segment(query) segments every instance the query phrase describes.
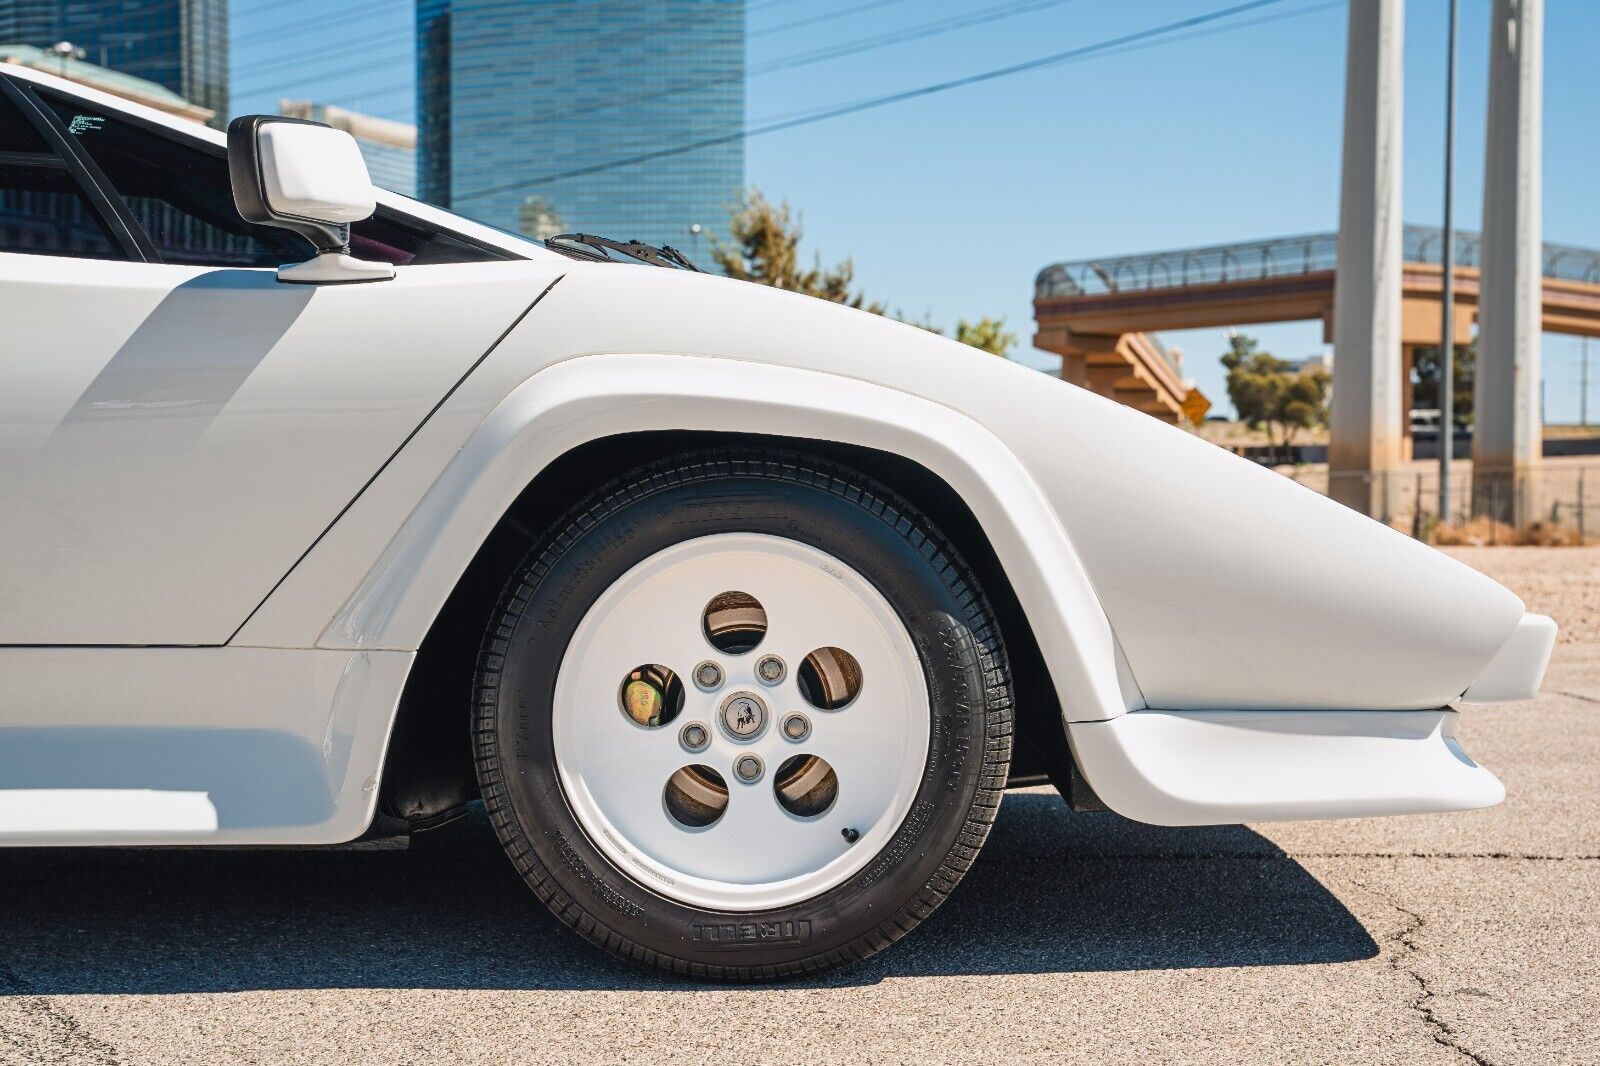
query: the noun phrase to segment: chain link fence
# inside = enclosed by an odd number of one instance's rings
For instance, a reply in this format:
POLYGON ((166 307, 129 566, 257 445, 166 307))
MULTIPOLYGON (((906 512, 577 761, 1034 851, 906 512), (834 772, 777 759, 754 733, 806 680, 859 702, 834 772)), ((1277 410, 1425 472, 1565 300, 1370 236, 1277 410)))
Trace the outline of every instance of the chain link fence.
POLYGON ((1469 461, 1453 466, 1448 506, 1441 515, 1438 469, 1412 468, 1331 478, 1327 466, 1279 468, 1282 473, 1312 489, 1345 501, 1370 499, 1373 516, 1417 538, 1439 544, 1579 544, 1600 538, 1600 464, 1552 463, 1533 471, 1489 470, 1474 471, 1469 461))

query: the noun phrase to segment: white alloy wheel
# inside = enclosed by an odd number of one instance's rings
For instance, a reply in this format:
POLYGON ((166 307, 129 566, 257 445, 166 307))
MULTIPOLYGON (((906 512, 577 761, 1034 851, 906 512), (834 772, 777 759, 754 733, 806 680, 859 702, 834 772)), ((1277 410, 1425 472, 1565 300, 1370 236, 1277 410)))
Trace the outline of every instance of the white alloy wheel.
POLYGON ((969 869, 997 813, 1009 766, 1013 725, 1009 667, 997 620, 974 572, 932 521, 891 489, 848 467, 791 451, 758 449, 748 453, 704 451, 666 457, 599 486, 552 524, 512 568, 485 629, 474 680, 473 758, 486 810, 498 838, 532 892, 577 933, 620 957, 681 976, 746 980, 806 975, 864 959, 896 942, 935 910, 969 869))
POLYGON ((752 533, 721 533, 676 543, 634 565, 595 601, 576 628, 556 676, 551 736, 560 784, 578 824, 612 863, 652 890, 680 903, 712 910, 746 912, 781 907, 824 893, 859 872, 891 839, 907 815, 927 764, 930 726, 929 695, 916 649, 894 608, 867 579, 828 553, 783 537, 752 533))

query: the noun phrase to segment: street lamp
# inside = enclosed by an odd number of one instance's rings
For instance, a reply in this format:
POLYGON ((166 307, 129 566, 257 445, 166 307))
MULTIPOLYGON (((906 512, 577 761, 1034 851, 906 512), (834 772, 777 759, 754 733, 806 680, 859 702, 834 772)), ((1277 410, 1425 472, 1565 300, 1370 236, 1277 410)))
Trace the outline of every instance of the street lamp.
POLYGON ((69 59, 84 60, 87 54, 84 48, 73 45, 70 41, 60 41, 50 46, 46 51, 58 58, 60 75, 65 76, 66 61, 69 59))
POLYGON ((1453 180, 1455 125, 1457 0, 1448 0, 1448 17, 1446 80, 1446 118, 1444 156, 1442 279, 1442 319, 1438 406, 1441 412, 1439 431, 1439 487, 1438 520, 1446 525, 1450 520, 1450 488, 1454 441, 1454 293, 1455 257, 1453 225, 1453 180))

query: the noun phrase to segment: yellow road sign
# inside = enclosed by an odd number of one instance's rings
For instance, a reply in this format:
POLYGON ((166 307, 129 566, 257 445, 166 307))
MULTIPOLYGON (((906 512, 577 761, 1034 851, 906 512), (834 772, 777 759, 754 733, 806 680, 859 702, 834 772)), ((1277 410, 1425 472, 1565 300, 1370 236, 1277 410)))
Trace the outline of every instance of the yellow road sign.
POLYGON ((1189 422, 1196 425, 1200 424, 1212 406, 1211 402, 1197 386, 1189 390, 1181 405, 1181 411, 1189 422))

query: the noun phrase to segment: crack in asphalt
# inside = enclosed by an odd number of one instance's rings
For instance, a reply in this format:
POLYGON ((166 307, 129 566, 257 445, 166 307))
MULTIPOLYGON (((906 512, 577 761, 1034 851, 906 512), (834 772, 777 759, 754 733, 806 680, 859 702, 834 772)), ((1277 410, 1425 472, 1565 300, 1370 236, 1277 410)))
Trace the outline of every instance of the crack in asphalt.
POLYGON ((1600 698, 1595 697, 1579 693, 1556 689, 1547 689, 1554 694, 1585 702, 1600 704, 1600 698))
MULTIPOLYGON (((1462 1034, 1445 1020, 1434 1006, 1437 994, 1428 979, 1409 961, 1424 950, 1418 938, 1427 921, 1421 914, 1400 904, 1389 894, 1353 877, 1350 882, 1373 893, 1407 919, 1405 927, 1385 938, 1393 947, 1385 959, 1392 970, 1410 979, 1417 991, 1407 1005, 1422 1022, 1432 1040, 1477 1066, 1496 1066, 1491 1058, 1462 1044, 1462 1034)), ((1600 862, 1600 855, 1567 856, 1508 852, 1315 852, 1247 851, 1243 852, 1079 853, 1069 856, 1075 861, 1110 861, 1182 862, 1232 860, 1251 862, 1294 861, 1305 859, 1461 859, 1554 862, 1600 862)), ((1032 858, 1006 866, 1036 862, 1048 857, 1032 858)))
POLYGON ((1434 1042, 1453 1051, 1467 1061, 1482 1066, 1495 1066, 1489 1058, 1464 1046, 1456 1029, 1440 1017, 1433 1004, 1436 994, 1430 983, 1408 960, 1423 951, 1418 937, 1427 920, 1419 913, 1403 906, 1384 893, 1363 884, 1408 920, 1406 926, 1386 938, 1398 948, 1387 959, 1392 970, 1410 978, 1418 990, 1408 1005, 1422 1020, 1434 1042))
POLYGON ((0 1005, 14 1008, 24 1023, 19 1028, 0 1015, 0 1051, 13 1050, 22 1057, 13 1061, 24 1063, 91 1063, 97 1066, 118 1066, 120 1060, 114 1047, 89 1033, 78 1020, 48 997, 31 993, 26 983, 4 963, 0 962, 0 1005))

